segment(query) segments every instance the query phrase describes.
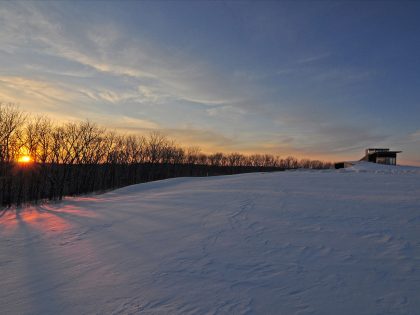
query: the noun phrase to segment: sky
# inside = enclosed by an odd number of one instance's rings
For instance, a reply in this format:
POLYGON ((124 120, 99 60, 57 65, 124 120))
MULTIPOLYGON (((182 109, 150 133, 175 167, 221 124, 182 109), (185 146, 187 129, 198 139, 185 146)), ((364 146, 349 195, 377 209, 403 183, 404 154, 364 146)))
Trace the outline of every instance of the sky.
POLYGON ((354 160, 362 157, 365 147, 386 147, 403 151, 399 163, 420 166, 420 2, 410 1, 363 2, 335 1, 250 1, 108 1, 6 2, 0 2, 0 102, 15 102, 23 110, 34 115, 48 115, 56 121, 90 120, 119 132, 144 134, 158 130, 185 146, 198 146, 205 152, 271 153, 276 155, 320 159, 329 161, 354 160))

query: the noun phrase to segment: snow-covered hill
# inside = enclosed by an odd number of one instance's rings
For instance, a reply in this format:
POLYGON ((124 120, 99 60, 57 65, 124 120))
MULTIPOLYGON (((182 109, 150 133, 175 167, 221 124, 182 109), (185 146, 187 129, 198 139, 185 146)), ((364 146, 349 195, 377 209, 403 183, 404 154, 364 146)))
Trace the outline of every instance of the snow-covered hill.
POLYGON ((132 186, 101 195, 68 199, 60 204, 40 206, 3 214, 0 220, 0 314, 360 314, 420 314, 420 173, 418 168, 390 167, 359 163, 350 168, 334 171, 297 171, 202 178, 179 178, 132 186))

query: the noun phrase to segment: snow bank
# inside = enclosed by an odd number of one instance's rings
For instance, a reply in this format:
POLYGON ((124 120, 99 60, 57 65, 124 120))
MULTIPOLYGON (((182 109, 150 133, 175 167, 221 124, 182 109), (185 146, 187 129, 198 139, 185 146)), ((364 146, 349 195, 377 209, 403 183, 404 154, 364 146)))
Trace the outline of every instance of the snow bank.
POLYGON ((420 167, 408 166, 401 166, 387 165, 368 162, 361 161, 353 162, 354 165, 351 167, 345 168, 344 171, 351 172, 364 172, 388 174, 420 174, 420 167))
POLYGON ((2 215, 0 219, 0 302, 2 314, 323 314, 418 314, 420 307, 420 175, 415 169, 398 167, 391 169, 359 163, 350 169, 318 172, 286 172, 199 178, 180 178, 132 186, 98 196, 68 199, 62 203, 33 207, 2 215))

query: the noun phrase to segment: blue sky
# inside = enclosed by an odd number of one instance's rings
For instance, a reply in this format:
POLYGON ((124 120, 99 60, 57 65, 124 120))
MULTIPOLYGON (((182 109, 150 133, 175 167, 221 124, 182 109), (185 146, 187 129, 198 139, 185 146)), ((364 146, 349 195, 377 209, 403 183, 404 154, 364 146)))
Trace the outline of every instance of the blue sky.
POLYGON ((173 137, 181 144, 199 146, 206 152, 225 151, 255 152, 335 160, 359 158, 366 147, 383 146, 403 150, 401 163, 420 165, 420 2, 337 2, 305 1, 291 2, 192 1, 98 2, 94 1, 44 2, 0 2, 0 101, 18 103, 22 109, 35 114, 46 114, 60 121, 89 119, 107 127, 129 133, 159 130, 173 137))

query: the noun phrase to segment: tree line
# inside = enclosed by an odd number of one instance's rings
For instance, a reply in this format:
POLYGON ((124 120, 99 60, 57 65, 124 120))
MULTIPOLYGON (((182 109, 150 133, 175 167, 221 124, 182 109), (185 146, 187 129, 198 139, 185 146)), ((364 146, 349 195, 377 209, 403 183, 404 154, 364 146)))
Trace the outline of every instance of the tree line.
POLYGON ((288 169, 305 168, 320 169, 331 168, 331 163, 307 159, 299 160, 293 157, 282 158, 268 154, 245 155, 238 153, 223 153, 205 154, 197 147, 184 148, 159 132, 152 132, 147 135, 125 135, 107 129, 89 121, 56 124, 46 116, 31 117, 12 104, 0 104, 0 205, 4 207, 43 200, 60 200, 65 196, 70 196, 98 191, 103 191, 138 183, 180 176, 202 176, 232 174, 260 171, 275 171, 288 169), (30 162, 22 160, 23 156, 30 157, 30 162))

